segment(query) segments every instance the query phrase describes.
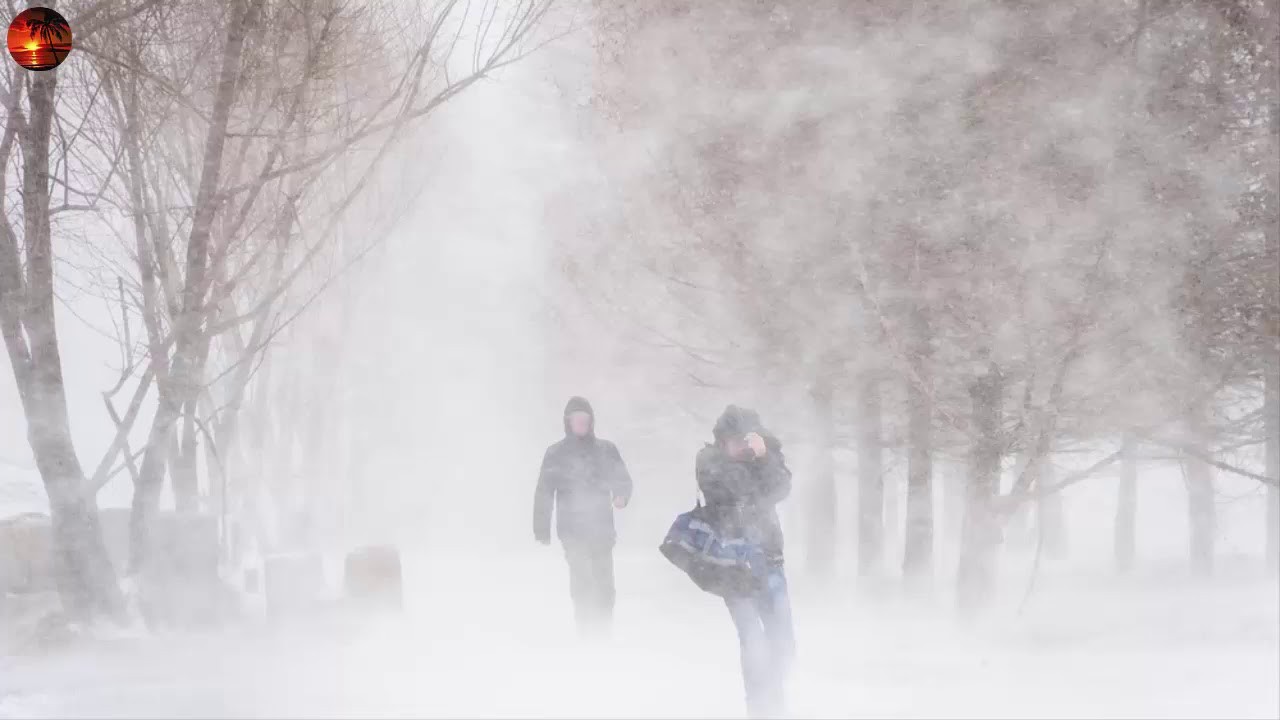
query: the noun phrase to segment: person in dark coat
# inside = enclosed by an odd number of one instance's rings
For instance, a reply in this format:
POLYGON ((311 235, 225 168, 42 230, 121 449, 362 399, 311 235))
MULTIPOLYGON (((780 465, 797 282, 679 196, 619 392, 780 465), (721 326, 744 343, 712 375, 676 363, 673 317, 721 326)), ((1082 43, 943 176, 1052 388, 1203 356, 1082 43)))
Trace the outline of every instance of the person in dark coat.
POLYGON ((570 590, 579 629, 584 632, 607 629, 611 622, 615 599, 613 556, 616 534, 613 513, 628 504, 632 493, 632 481, 616 446, 611 442, 596 437, 594 411, 586 399, 573 396, 564 409, 564 438, 547 449, 543 459, 535 493, 533 523, 535 539, 543 545, 550 544, 550 526, 554 507, 557 535, 563 547, 569 567, 570 590))
POLYGON ((742 669, 748 712, 753 717, 774 717, 784 713, 784 688, 795 645, 789 597, 783 567, 783 535, 775 506, 789 495, 792 475, 786 465, 780 441, 762 426, 757 412, 729 404, 713 428, 714 443, 706 445, 696 456, 696 478, 713 522, 725 532, 746 538, 761 545, 770 562, 766 585, 752 597, 726 597, 725 601, 739 637, 742 669))

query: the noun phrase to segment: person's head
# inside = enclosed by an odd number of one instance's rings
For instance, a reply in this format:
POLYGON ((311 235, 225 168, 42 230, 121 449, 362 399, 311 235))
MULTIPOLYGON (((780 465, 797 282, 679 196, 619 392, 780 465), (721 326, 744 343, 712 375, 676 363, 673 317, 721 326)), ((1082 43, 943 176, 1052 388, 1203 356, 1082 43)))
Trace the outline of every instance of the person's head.
POLYGON ((585 398, 575 396, 567 402, 564 413, 564 425, 566 435, 581 438, 591 437, 594 433, 594 414, 591 406, 585 398))
POLYGON ((722 446, 727 455, 736 459, 742 459, 750 456, 753 452, 747 442, 744 435, 737 435, 735 434, 724 439, 722 446))
POLYGON ((745 439, 746 434, 752 432, 760 432, 762 429, 758 414, 755 411, 729 404, 718 419, 714 427, 713 432, 717 445, 729 455, 736 458, 746 457, 751 451, 745 439))
POLYGON ((570 434, 580 437, 584 437, 591 433, 592 426, 592 417, 587 411, 576 411, 569 414, 568 418, 570 434))

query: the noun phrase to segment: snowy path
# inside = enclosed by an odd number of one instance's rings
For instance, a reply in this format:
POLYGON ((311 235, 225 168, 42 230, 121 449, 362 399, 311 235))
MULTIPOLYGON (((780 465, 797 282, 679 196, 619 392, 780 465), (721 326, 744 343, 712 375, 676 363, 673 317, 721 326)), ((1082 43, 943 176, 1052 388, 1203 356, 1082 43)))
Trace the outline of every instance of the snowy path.
MULTIPOLYGON (((502 566, 478 562, 466 567, 424 562, 408 568, 410 610, 405 618, 333 618, 310 625, 244 627, 227 632, 105 642, 90 649, 39 658, 0 658, 0 717, 370 717, 473 716, 496 717, 741 717, 735 638, 721 606, 648 557, 619 559, 620 602, 615 635, 609 646, 581 647, 572 642, 562 563, 555 552, 522 554, 502 566), (504 591, 492 578, 511 582, 504 591)), ((1280 622, 1276 584, 1256 582, 1199 591, 1169 588, 1062 595, 1033 602, 1023 618, 964 631, 943 613, 908 609, 898 602, 862 603, 853 612, 832 607, 854 602, 846 597, 813 603, 805 587, 795 588, 800 656, 791 700, 795 714, 816 717, 1280 717, 1280 622)))

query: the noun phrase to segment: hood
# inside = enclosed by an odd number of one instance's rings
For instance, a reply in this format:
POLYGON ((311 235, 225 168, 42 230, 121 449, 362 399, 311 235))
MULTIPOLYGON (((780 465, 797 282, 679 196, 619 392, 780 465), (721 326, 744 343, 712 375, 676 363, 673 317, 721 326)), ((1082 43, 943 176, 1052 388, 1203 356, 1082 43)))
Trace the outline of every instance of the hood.
POLYGON ((722 442, 725 438, 744 435, 749 432, 764 433, 758 414, 753 410, 730 404, 725 409, 716 422, 713 430, 713 434, 717 443, 722 442))
POLYGON ((563 426, 566 437, 571 435, 568 418, 571 413, 582 411, 588 413, 592 419, 591 426, 589 431, 587 437, 594 438, 594 412, 592 407, 588 401, 584 398, 579 396, 575 396, 570 398, 565 407, 563 415, 563 426))

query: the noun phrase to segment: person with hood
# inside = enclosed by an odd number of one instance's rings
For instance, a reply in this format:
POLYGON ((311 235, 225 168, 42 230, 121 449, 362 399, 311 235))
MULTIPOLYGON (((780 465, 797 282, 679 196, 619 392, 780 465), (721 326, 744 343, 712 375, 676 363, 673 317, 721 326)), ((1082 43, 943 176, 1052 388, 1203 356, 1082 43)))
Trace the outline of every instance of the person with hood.
POLYGON ((570 593, 574 604, 575 618, 580 631, 608 630, 616 600, 612 553, 616 539, 613 512, 628 505, 632 492, 632 481, 616 446, 611 442, 596 437, 594 430, 594 412, 588 401, 581 397, 572 397, 564 409, 564 438, 546 449, 536 487, 533 514, 534 538, 543 545, 550 544, 550 528, 553 509, 556 517, 556 531, 569 565, 570 593))
POLYGON ((783 569, 783 536, 775 506, 790 494, 791 473, 786 465, 779 440, 764 428, 756 411, 729 404, 713 428, 714 443, 707 444, 696 456, 696 479, 712 521, 724 531, 759 544, 767 557, 769 570, 765 586, 752 596, 724 598, 740 640, 741 663, 748 711, 752 717, 776 717, 784 712, 784 687, 795 644, 787 585, 783 569))

